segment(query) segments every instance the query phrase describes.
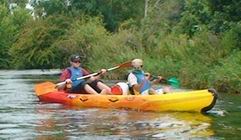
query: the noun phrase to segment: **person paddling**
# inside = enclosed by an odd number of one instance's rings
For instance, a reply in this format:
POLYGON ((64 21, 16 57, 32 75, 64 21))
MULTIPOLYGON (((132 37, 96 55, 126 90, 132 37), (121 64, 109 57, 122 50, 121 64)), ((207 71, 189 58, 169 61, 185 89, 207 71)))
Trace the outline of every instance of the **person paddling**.
POLYGON ((80 93, 85 94, 83 93, 92 94, 109 94, 111 93, 111 89, 101 81, 99 80, 101 76, 107 72, 107 70, 105 69, 101 69, 101 71, 99 75, 95 76, 93 76, 87 80, 83 79, 79 80, 76 79, 79 77, 81 77, 90 74, 87 70, 81 67, 80 68, 81 60, 79 55, 71 55, 70 58, 70 65, 72 65, 64 70, 63 71, 60 77, 61 82, 62 81, 66 81, 66 86, 63 88, 68 91, 66 92, 75 93, 80 93), (68 85, 71 85, 71 87, 68 87, 68 85))
MULTIPOLYGON (((142 69, 143 65, 143 61, 140 59, 135 59, 132 61, 132 65, 133 69, 129 74, 127 79, 128 81, 131 94, 138 95, 138 94, 145 95, 154 94, 158 94, 151 86, 153 85, 151 84, 159 83, 159 82, 164 79, 160 76, 158 76, 156 80, 151 81, 151 74, 149 73, 145 73, 142 69)), ((166 88, 164 92, 168 92, 168 90, 166 88)))

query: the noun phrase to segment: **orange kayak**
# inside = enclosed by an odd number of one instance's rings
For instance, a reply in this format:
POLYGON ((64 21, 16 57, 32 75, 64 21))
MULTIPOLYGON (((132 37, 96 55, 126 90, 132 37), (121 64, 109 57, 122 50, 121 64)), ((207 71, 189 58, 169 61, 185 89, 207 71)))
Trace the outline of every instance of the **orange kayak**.
POLYGON ((181 92, 174 92, 166 94, 156 95, 101 95, 83 94, 79 94, 67 93, 63 91, 57 91, 55 88, 47 90, 39 89, 36 86, 35 92, 40 101, 50 103, 58 103, 70 106, 74 106, 82 108, 121 108, 137 110, 144 111, 154 111, 158 112, 165 111, 178 111, 205 112, 213 108, 216 102, 217 98, 217 92, 213 89, 198 90, 181 92))

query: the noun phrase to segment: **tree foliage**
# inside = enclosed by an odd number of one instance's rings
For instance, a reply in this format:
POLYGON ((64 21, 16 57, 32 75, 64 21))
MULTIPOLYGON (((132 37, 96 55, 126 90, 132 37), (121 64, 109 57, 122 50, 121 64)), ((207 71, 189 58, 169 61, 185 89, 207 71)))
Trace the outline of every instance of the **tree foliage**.
MULTIPOLYGON (((241 4, 240 0, 201 0, 132 0, 35 0, 28 1, 34 9, 25 10, 25 3, 28 0, 14 0, 10 1, 4 0, 0 0, 0 68, 15 68, 19 69, 42 68, 62 68, 68 65, 68 58, 70 54, 77 53, 81 55, 83 64, 95 69, 108 66, 137 57, 142 58, 149 62, 145 64, 145 68, 155 74, 162 74, 167 77, 172 75, 180 77, 184 86, 195 88, 207 88, 207 86, 214 86, 218 88, 224 87, 220 82, 219 77, 225 78, 225 83, 230 90, 236 90, 230 86, 240 82, 240 70, 235 68, 240 62, 241 23, 240 10, 241 4), (9 6, 14 3, 13 7, 9 6)), ((236 85, 237 91, 241 91, 236 85)))
POLYGON ((19 7, 15 8, 12 12, 12 15, 6 5, 0 5, 0 68, 8 68, 11 60, 11 57, 8 52, 11 46, 18 37, 20 31, 25 24, 30 18, 30 14, 26 11, 28 10, 19 7))
POLYGON ((13 57, 13 65, 14 63, 16 68, 46 68, 59 66, 54 64, 56 56, 54 53, 55 49, 52 45, 55 41, 65 34, 71 21, 68 18, 60 16, 58 17, 53 17, 49 16, 46 20, 36 20, 29 22, 28 23, 25 27, 20 34, 20 36, 16 42, 15 42, 10 50, 10 52, 13 57))
POLYGON ((144 7, 144 1, 142 0, 131 0, 133 1, 125 0, 92 0, 87 0, 89 1, 83 0, 48 0, 46 1, 32 0, 31 3, 33 7, 35 7, 36 16, 41 17, 44 15, 48 16, 50 15, 59 14, 63 14, 71 16, 77 17, 83 14, 83 13, 87 15, 94 16, 102 16, 103 20, 106 24, 106 28, 111 31, 115 31, 118 27, 120 23, 130 18, 135 18, 135 19, 140 21, 140 20, 144 15, 143 9, 144 7))
POLYGON ((224 32, 230 29, 235 23, 240 22, 241 18, 241 14, 240 16, 241 10, 241 1, 239 0, 233 0, 229 1, 221 0, 205 0, 201 1, 197 0, 185 0, 184 12, 183 10, 182 15, 181 21, 179 24, 179 28, 183 34, 184 32, 190 36, 191 36, 196 32, 200 31, 205 27, 216 33, 224 32))

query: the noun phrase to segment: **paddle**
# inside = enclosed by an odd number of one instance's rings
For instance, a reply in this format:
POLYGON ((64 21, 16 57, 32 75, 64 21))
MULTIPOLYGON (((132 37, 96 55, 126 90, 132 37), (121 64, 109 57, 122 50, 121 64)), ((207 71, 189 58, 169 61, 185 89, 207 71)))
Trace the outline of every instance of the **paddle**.
POLYGON ((176 88, 180 88, 180 79, 179 81, 176 77, 172 77, 168 79, 165 79, 169 85, 170 84, 172 87, 176 88))
MULTIPOLYGON (((65 82, 62 82, 55 84, 51 82, 46 82, 38 84, 35 87, 35 92, 37 96, 38 96, 48 93, 48 92, 57 91, 56 87, 64 85, 67 82, 63 81, 65 82)), ((131 65, 131 61, 126 61, 128 62, 123 63, 111 68, 107 69, 107 71, 110 71, 120 68, 130 67, 131 65)), ((93 73, 88 75, 77 78, 76 80, 79 80, 87 78, 101 74, 101 70, 100 72, 93 73)))
MULTIPOLYGON (((165 82, 175 88, 180 88, 180 79, 179 81, 176 77, 172 77, 167 79, 165 78, 164 78, 159 82, 163 82, 161 81, 165 82)), ((158 76, 152 76, 154 75, 150 76, 155 79, 158 79, 158 76)))

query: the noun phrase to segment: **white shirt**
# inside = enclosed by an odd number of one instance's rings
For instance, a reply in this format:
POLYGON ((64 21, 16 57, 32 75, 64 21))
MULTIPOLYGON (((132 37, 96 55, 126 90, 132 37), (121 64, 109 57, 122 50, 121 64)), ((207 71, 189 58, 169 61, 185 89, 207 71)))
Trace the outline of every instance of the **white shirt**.
POLYGON ((137 77, 132 73, 131 72, 128 76, 128 82, 131 87, 136 84, 138 84, 137 81, 137 77))

